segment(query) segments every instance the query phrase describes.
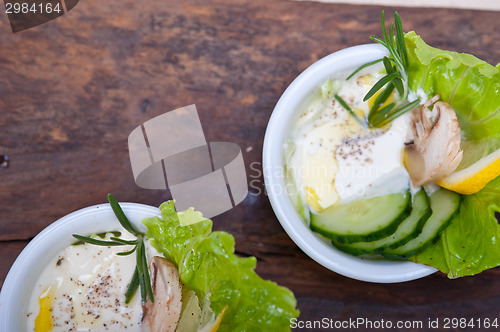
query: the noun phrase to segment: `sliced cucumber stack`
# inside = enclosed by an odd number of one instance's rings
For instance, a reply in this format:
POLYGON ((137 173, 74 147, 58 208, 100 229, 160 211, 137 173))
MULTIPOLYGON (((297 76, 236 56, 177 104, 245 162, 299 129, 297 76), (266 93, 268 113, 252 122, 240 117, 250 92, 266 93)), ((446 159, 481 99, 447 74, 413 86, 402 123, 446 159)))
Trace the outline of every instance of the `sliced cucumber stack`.
POLYGON ((461 195, 442 188, 430 195, 430 204, 432 211, 432 215, 429 217, 424 226, 421 233, 415 238, 400 247, 393 249, 384 250, 381 254, 387 257, 400 258, 407 258, 421 251, 428 245, 432 243, 449 224, 456 213, 458 212, 461 200, 461 195))
POLYGON ((357 242, 349 244, 340 244, 333 241, 333 244, 340 249, 346 252, 356 255, 379 253, 389 249, 396 248, 408 242, 420 234, 426 221, 432 213, 427 195, 424 190, 420 190, 413 198, 413 204, 411 213, 399 226, 393 234, 379 240, 368 242, 357 242))
POLYGON ((375 241, 386 237, 394 233, 403 220, 404 220, 410 215, 411 207, 411 196, 408 190, 406 192, 381 196, 354 201, 346 204, 336 204, 331 206, 320 214, 311 213, 311 222, 310 226, 312 230, 327 237, 337 243, 342 244, 346 244, 363 241, 375 241))

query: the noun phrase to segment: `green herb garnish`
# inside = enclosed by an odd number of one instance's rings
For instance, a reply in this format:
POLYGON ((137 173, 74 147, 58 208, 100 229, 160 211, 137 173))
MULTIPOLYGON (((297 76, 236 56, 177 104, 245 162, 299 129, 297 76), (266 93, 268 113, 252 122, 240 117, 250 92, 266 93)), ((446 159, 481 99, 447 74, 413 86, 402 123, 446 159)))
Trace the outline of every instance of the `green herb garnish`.
POLYGON ((349 79, 362 69, 382 61, 387 74, 374 84, 374 85, 364 97, 362 101, 366 101, 378 93, 367 118, 368 125, 372 127, 383 127, 398 117, 419 105, 421 99, 417 99, 411 102, 408 101, 409 90, 408 85, 408 56, 400 17, 397 11, 394 14, 394 23, 389 26, 389 34, 386 30, 385 15, 383 10, 381 20, 382 25, 383 39, 375 36, 369 37, 374 41, 381 44, 388 49, 389 55, 361 66, 352 73, 347 79, 349 79), (395 89, 398 93, 399 97, 396 102, 385 105, 385 104, 395 89))
POLYGON ((110 237, 110 240, 100 240, 93 237, 90 237, 73 234, 73 237, 82 242, 100 246, 121 246, 125 245, 130 246, 134 246, 131 250, 123 252, 117 253, 117 255, 124 256, 136 253, 137 264, 131 281, 125 295, 126 297, 126 303, 129 303, 139 286, 140 286, 142 302, 146 303, 148 296, 154 304, 154 299, 148 267, 144 240, 145 234, 136 230, 136 229, 130 222, 124 213, 116 199, 110 194, 108 194, 108 200, 118 220, 124 229, 137 237, 136 240, 128 240, 122 239, 115 235, 120 234, 121 233, 109 232, 116 236, 110 237))
POLYGON ((366 122, 359 118, 354 112, 348 105, 339 95, 335 94, 335 98, 341 105, 341 106, 345 108, 355 120, 363 126, 366 126, 366 122))
POLYGON ((348 80, 363 69, 370 66, 378 63, 382 61, 384 59, 378 59, 371 62, 365 64, 359 67, 352 73, 345 79, 348 80))

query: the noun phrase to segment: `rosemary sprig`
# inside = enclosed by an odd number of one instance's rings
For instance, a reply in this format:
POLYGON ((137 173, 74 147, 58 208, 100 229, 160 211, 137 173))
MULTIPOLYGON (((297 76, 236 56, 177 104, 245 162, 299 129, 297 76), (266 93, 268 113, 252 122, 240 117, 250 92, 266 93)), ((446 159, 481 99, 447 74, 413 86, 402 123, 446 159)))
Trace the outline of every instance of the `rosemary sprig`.
POLYGON ((339 95, 335 94, 335 99, 340 103, 342 107, 344 107, 357 122, 363 126, 366 127, 366 122, 359 118, 354 112, 348 105, 339 95))
POLYGON ((374 127, 383 127, 401 115, 409 111, 420 104, 420 98, 411 102, 408 101, 409 92, 408 81, 408 55, 405 43, 401 20, 398 12, 394 12, 394 24, 390 24, 388 33, 386 29, 385 14, 382 10, 381 21, 383 39, 372 35, 370 38, 388 49, 389 55, 361 66, 352 73, 347 79, 349 79, 362 69, 382 61, 386 72, 386 75, 376 82, 364 97, 362 101, 366 101, 378 93, 367 117, 369 126, 374 127), (399 96, 396 102, 386 105, 387 100, 392 96, 395 89, 399 96))
POLYGON ((136 236, 140 234, 132 225, 126 216, 116 200, 109 192, 108 196, 108 200, 111 206, 111 207, 120 223, 125 229, 131 233, 136 236))
POLYGON ((363 65, 358 68, 345 79, 348 80, 351 78, 360 71, 365 68, 378 63, 382 61, 382 59, 377 59, 377 60, 367 63, 363 65))
POLYGON ((100 240, 95 238, 73 234, 73 237, 82 242, 102 246, 134 246, 131 250, 117 253, 117 255, 123 256, 130 255, 135 252, 136 254, 136 267, 130 283, 125 295, 126 299, 125 303, 129 303, 139 286, 141 289, 141 298, 143 303, 146 303, 148 296, 154 304, 154 299, 148 267, 144 241, 145 234, 138 231, 130 222, 124 213, 116 199, 110 194, 108 194, 108 200, 118 220, 124 229, 137 237, 136 240, 128 240, 122 239, 116 236, 112 236, 109 240, 100 240))

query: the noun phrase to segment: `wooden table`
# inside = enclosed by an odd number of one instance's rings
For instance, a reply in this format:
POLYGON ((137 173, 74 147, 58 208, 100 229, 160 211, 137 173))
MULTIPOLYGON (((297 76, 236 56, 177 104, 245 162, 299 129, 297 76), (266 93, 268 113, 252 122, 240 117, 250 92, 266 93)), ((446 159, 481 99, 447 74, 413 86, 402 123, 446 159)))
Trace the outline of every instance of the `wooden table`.
MULTIPOLYGON (((340 5, 304 2, 256 0, 250 1, 216 0, 209 4, 200 0, 172 1, 82 0, 76 8, 57 20, 25 32, 12 34, 5 14, 0 14, 0 153, 10 156, 10 168, 0 170, 0 284, 4 279, 10 266, 29 240, 53 221, 79 208, 105 202, 105 195, 111 191, 119 200, 158 205, 171 197, 168 191, 141 189, 135 185, 128 156, 127 138, 133 127, 160 114, 195 102, 208 140, 236 142, 243 150, 251 187, 249 196, 236 208, 214 219, 215 228, 235 234, 238 252, 258 257, 258 274, 293 289, 297 297, 302 319, 309 320, 328 317, 340 320, 363 318, 374 320, 422 320, 448 317, 497 318, 500 298, 500 269, 493 269, 475 277, 450 280, 438 273, 420 280, 397 284, 372 284, 349 279, 327 270, 310 259, 291 241, 278 222, 265 195, 257 193, 264 188, 260 171, 263 136, 271 113, 282 92, 301 71, 323 56, 346 47, 368 42, 370 34, 380 34, 380 7, 340 5)), ((500 18, 498 12, 401 8, 404 30, 416 30, 430 44, 440 48, 469 52, 491 63, 500 61, 500 18)))

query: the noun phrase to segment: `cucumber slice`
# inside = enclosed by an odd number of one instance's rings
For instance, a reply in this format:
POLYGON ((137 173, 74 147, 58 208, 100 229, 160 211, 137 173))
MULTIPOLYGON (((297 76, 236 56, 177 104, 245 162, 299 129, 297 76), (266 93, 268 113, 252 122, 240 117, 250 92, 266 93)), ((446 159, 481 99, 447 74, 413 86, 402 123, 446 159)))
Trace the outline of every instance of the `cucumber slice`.
POLYGON ((343 251, 356 255, 369 254, 375 254, 385 250, 398 247, 408 242, 420 234, 426 221, 430 216, 432 212, 430 207, 428 198, 424 190, 420 190, 413 198, 412 210, 410 215, 400 224, 395 233, 382 239, 370 242, 357 242, 350 244, 340 244, 333 241, 334 245, 343 251))
POLYGON ((428 245, 432 243, 449 224, 454 216, 458 212, 462 196, 454 192, 442 188, 430 195, 430 205, 432 210, 432 214, 426 222, 421 233, 416 238, 397 248, 386 250, 380 254, 387 257, 400 258, 407 258, 421 251, 428 245))
POLYGON ((366 199, 362 199, 345 204, 335 204, 330 207, 320 214, 311 213, 311 229, 316 232, 323 235, 337 243, 343 244, 364 241, 373 241, 386 237, 395 232, 401 222, 410 214, 411 206, 411 196, 408 190, 406 192, 375 197, 366 199))

